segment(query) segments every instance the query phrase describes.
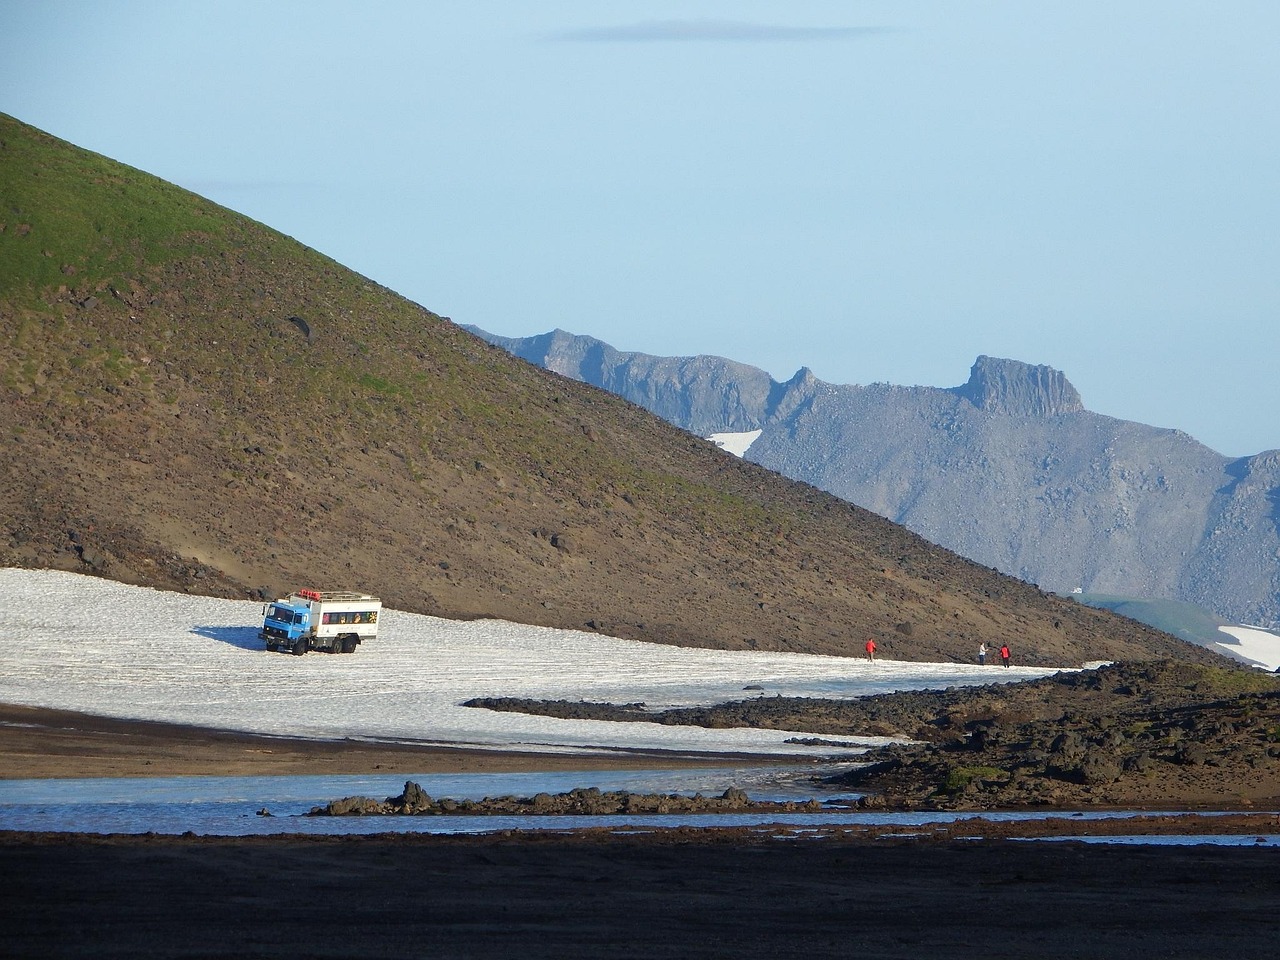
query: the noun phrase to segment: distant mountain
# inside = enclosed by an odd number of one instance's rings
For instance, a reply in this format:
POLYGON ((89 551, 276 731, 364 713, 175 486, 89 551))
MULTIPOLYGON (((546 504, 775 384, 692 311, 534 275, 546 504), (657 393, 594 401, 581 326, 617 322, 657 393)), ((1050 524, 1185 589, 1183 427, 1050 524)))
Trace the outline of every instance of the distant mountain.
MULTIPOLYGON (((980 640, 1014 639, 1019 663, 1036 664, 1210 654, 1139 624, 1064 600, 970 562, 857 506, 729 455, 609 393, 528 365, 288 237, 176 187, 0 116, 0 565, 78 570, 141 585, 246 599, 301 587, 370 589, 395 608, 455 618, 489 617, 690 646, 856 654, 868 632, 881 637, 886 659, 970 659, 980 640)), ((763 407, 781 415, 789 398, 763 379, 763 407)), ((57 609, 23 613, 56 620, 57 609)))
POLYGON ((1013 360, 979 357, 966 384, 952 388, 827 384, 804 368, 784 384, 755 368, 715 357, 667 358, 620 352, 597 340, 558 331, 532 338, 500 338, 474 329, 475 333, 537 365, 603 387, 698 435, 761 430, 745 457, 871 510, 967 557, 1051 590, 1170 599, 1195 604, 1233 622, 1266 625, 1280 623, 1280 450, 1238 459, 1225 458, 1180 431, 1161 429, 1091 413, 1062 372, 1013 360))

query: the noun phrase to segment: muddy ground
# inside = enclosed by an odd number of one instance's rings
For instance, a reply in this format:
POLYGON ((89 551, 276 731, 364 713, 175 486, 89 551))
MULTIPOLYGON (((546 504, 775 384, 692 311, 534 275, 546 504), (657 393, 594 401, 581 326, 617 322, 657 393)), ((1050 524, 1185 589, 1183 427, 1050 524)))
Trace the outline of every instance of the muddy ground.
MULTIPOLYGON (((234 776, 505 772, 599 769, 649 769, 721 765, 735 757, 685 754, 677 752, 612 750, 593 753, 536 753, 463 748, 440 745, 347 740, 329 741, 271 737, 234 731, 95 716, 74 712, 0 704, 0 779, 31 778, 206 775, 234 776)), ((752 758, 759 765, 781 762, 775 758, 752 758)))

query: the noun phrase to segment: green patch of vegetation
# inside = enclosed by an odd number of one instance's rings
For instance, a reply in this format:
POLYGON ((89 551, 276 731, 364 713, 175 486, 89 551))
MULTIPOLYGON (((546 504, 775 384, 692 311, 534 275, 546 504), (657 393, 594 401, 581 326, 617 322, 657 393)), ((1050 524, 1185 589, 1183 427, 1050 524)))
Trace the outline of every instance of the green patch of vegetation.
POLYGON ((220 252, 226 246, 226 228, 233 215, 174 185, 86 151, 69 149, 65 143, 0 113, 0 271, 0 288, 29 305, 39 304, 45 291, 62 287, 97 294, 115 279, 198 252, 204 255, 220 252))
POLYGON ((131 365, 122 352, 116 348, 110 348, 106 353, 102 364, 104 371, 117 381, 126 379, 130 373, 131 365))
POLYGON ((393 383, 386 379, 370 373, 364 373, 359 376, 357 381, 364 389, 385 395, 392 396, 407 394, 408 392, 405 387, 393 383))
POLYGON ((960 792, 975 780, 996 780, 1002 782, 1008 780, 1008 773, 998 768, 987 766, 962 766, 953 769, 949 772, 941 787, 944 792, 951 793, 960 792))
POLYGON ((1280 684, 1275 675, 1255 670, 1225 668, 1213 666, 1202 666, 1195 668, 1201 678, 1193 685, 1197 691, 1224 696, 1234 696, 1243 694, 1275 691, 1280 684))

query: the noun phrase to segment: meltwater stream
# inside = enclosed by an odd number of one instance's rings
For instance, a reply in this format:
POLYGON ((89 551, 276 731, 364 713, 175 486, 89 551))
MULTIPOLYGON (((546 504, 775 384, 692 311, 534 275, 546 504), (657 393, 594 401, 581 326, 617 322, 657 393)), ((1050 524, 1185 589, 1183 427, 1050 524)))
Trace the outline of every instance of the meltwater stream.
POLYGON ((301 815, 334 799, 358 795, 381 799, 401 793, 407 780, 416 782, 431 796, 461 799, 558 793, 588 787, 641 793, 718 795, 733 785, 759 800, 795 800, 835 798, 851 794, 821 789, 812 779, 823 770, 806 767, 754 767, 681 770, 319 776, 111 778, 0 781, 0 830, 108 833, 144 833, 217 835, 385 833, 389 832, 473 833, 509 829, 554 829, 632 823, 660 826, 771 822, 779 815, 713 815, 603 817, 527 816, 307 817, 301 815))
MULTIPOLYGON (((734 785, 758 800, 834 800, 855 795, 825 789, 814 777, 837 772, 806 767, 734 767, 688 770, 604 771, 364 776, 189 777, 0 780, 0 830, 86 833, 239 836, 278 834, 321 835, 390 833, 476 834, 507 830, 567 830, 590 827, 636 830, 666 827, 739 827, 781 823, 792 828, 874 824, 927 825, 968 819, 1019 820, 1071 815, 1066 813, 899 813, 838 810, 820 813, 703 814, 604 816, 464 816, 308 817, 305 812, 339 797, 358 795, 382 798, 399 794, 406 780, 416 781, 432 796, 462 799, 564 792, 584 786, 644 793, 717 795, 734 785)), ((1280 837, 1222 836, 1063 838, 1122 843, 1280 845, 1280 837)), ((1082 819, 1131 816, 1135 813, 1114 812, 1074 814, 1082 819)))

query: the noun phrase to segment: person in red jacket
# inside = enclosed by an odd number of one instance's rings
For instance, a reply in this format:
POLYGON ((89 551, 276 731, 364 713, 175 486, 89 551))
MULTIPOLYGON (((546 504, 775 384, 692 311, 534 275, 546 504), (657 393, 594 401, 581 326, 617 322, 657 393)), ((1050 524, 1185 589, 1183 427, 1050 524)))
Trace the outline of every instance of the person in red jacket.
POLYGON ((874 662, 877 646, 874 638, 869 637, 866 642, 865 647, 868 659, 874 662))
POLYGON ((1010 665, 1010 661, 1011 655, 1009 647, 1006 643, 1001 646, 1000 650, 1000 654, 1003 665, 1007 669, 1010 665))

